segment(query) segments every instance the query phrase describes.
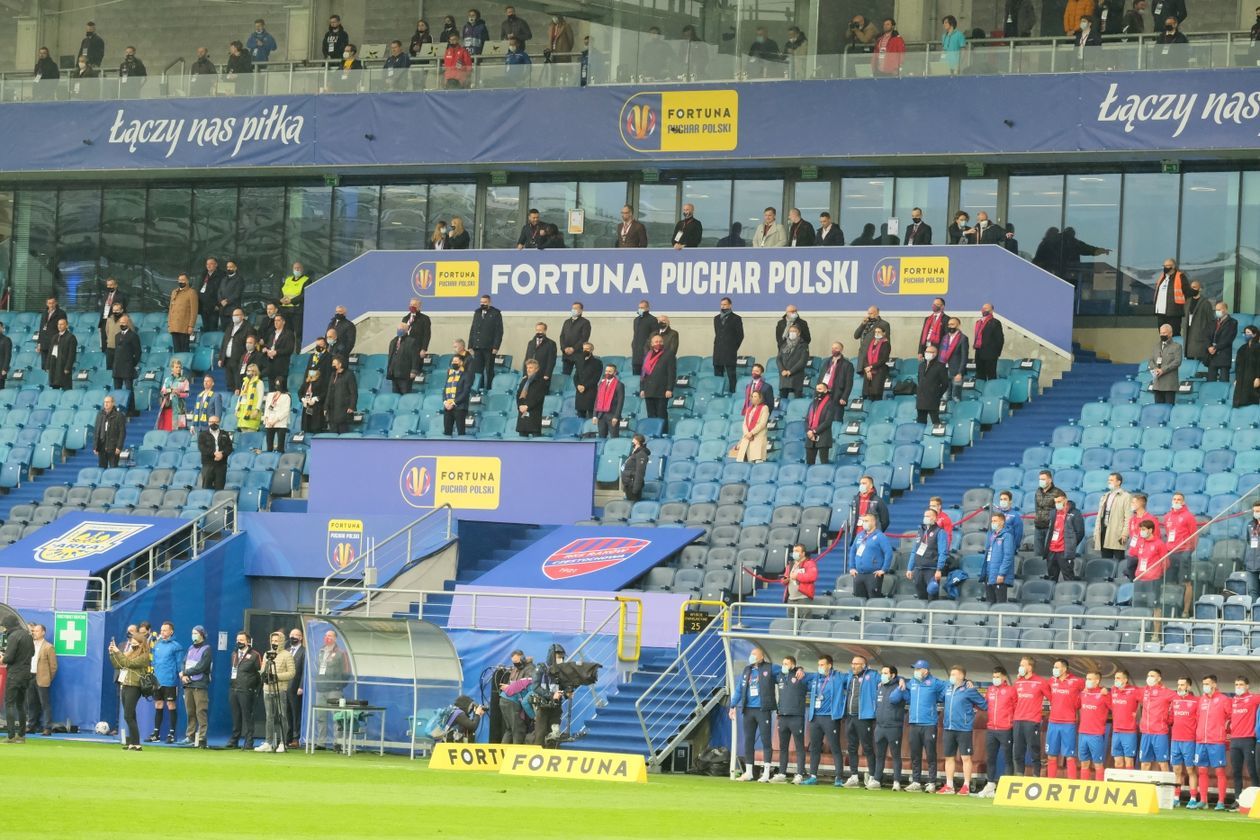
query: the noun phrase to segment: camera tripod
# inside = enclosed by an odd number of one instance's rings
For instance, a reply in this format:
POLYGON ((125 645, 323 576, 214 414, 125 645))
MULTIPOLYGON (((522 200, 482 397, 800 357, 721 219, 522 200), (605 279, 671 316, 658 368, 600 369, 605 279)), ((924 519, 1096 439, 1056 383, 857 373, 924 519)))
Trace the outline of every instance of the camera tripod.
MULTIPOLYGON (((275 735, 277 743, 272 745, 273 750, 285 746, 287 737, 287 707, 287 695, 280 692, 275 662, 276 650, 266 652, 262 678, 263 682, 263 699, 267 725, 275 735), (274 701, 269 704, 267 699, 268 695, 267 691, 268 685, 276 691, 273 695, 274 701)), ((267 743, 271 745, 271 740, 267 738, 267 743)), ((264 737, 266 738, 267 732, 265 728, 264 737)))

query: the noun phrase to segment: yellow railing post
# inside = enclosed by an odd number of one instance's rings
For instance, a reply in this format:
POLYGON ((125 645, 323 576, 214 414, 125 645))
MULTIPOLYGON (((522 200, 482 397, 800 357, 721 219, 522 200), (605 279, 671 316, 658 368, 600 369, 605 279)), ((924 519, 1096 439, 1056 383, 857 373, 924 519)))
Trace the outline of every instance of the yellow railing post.
POLYGON ((619 604, 619 613, 617 655, 620 662, 638 662, 641 651, 641 637, 643 618, 643 610, 642 599, 620 595, 616 597, 619 604), (633 632, 633 647, 632 652, 628 652, 626 636, 629 630, 633 632), (630 627, 629 609, 632 603, 635 607, 634 627, 630 627))

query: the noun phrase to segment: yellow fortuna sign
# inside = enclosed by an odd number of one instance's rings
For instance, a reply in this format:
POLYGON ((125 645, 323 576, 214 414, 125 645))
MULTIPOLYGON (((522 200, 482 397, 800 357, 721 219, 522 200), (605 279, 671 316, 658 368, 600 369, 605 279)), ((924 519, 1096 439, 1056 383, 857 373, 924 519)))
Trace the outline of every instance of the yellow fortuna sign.
POLYGON ((566 750, 527 752, 514 749, 508 753, 500 767, 500 774, 535 777, 571 779, 585 779, 616 782, 646 783, 646 768, 644 756, 636 755, 566 750))
POLYGON ((1155 814, 1159 810, 1156 786, 1152 784, 1121 782, 1103 782, 1080 780, 1003 776, 998 784, 995 799, 996 805, 1098 812, 1136 814, 1155 814))
MULTIPOLYGON (((455 770, 469 770, 497 772, 502 765, 507 748, 495 745, 473 744, 442 744, 435 745, 429 763, 430 769, 455 770)), ((509 749, 519 749, 517 746, 509 749)))

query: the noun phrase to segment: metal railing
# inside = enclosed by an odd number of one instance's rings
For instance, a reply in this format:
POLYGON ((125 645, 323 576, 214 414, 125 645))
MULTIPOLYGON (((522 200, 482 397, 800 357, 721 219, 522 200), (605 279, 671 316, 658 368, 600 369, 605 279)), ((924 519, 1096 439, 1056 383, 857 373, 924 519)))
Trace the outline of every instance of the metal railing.
POLYGON ((106 583, 104 578, 97 576, 80 577, 7 573, 0 573, 0 602, 16 608, 79 611, 98 611, 106 608, 105 589, 106 583))
MULTIPOLYGON (((379 542, 370 542, 357 554, 345 554, 339 566, 325 578, 319 592, 337 590, 349 596, 369 591, 392 580, 422 557, 450 542, 454 535, 454 519, 452 506, 446 504, 431 510, 379 542), (355 580, 357 585, 333 586, 333 580, 355 580)), ((337 611, 337 606, 317 601, 317 611, 326 614, 337 611)))
POLYGON ((115 602, 134 594, 141 585, 151 585, 158 579, 185 561, 198 559, 208 543, 234 533, 237 529, 237 508, 235 500, 224 500, 185 523, 172 534, 113 566, 106 575, 103 597, 105 610, 115 602))
POLYGON ((713 620, 682 649, 678 656, 635 702, 635 709, 646 744, 649 764, 657 766, 670 754, 675 746, 685 740, 710 711, 724 700, 730 689, 728 674, 730 610, 723 606, 713 620))

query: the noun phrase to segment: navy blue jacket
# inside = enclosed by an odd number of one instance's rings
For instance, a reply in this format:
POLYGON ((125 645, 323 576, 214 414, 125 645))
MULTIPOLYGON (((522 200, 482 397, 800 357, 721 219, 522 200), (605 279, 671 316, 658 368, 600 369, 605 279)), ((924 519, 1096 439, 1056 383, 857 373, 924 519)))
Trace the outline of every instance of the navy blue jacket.
POLYGON ((731 708, 775 710, 776 706, 776 687, 778 675, 782 670, 780 666, 764 661, 755 666, 746 665, 736 683, 735 692, 731 702, 731 708))
POLYGON ((936 534, 928 534, 929 526, 920 525, 919 532, 919 539, 910 557, 907 571, 913 571, 924 566, 933 567, 937 570, 944 571, 948 561, 949 543, 946 531, 937 525, 930 526, 936 534))
POLYGON ((909 692, 908 688, 904 688, 904 680, 895 679, 886 684, 881 682, 877 687, 875 705, 875 720, 877 726, 893 726, 900 729, 904 722, 909 692))

